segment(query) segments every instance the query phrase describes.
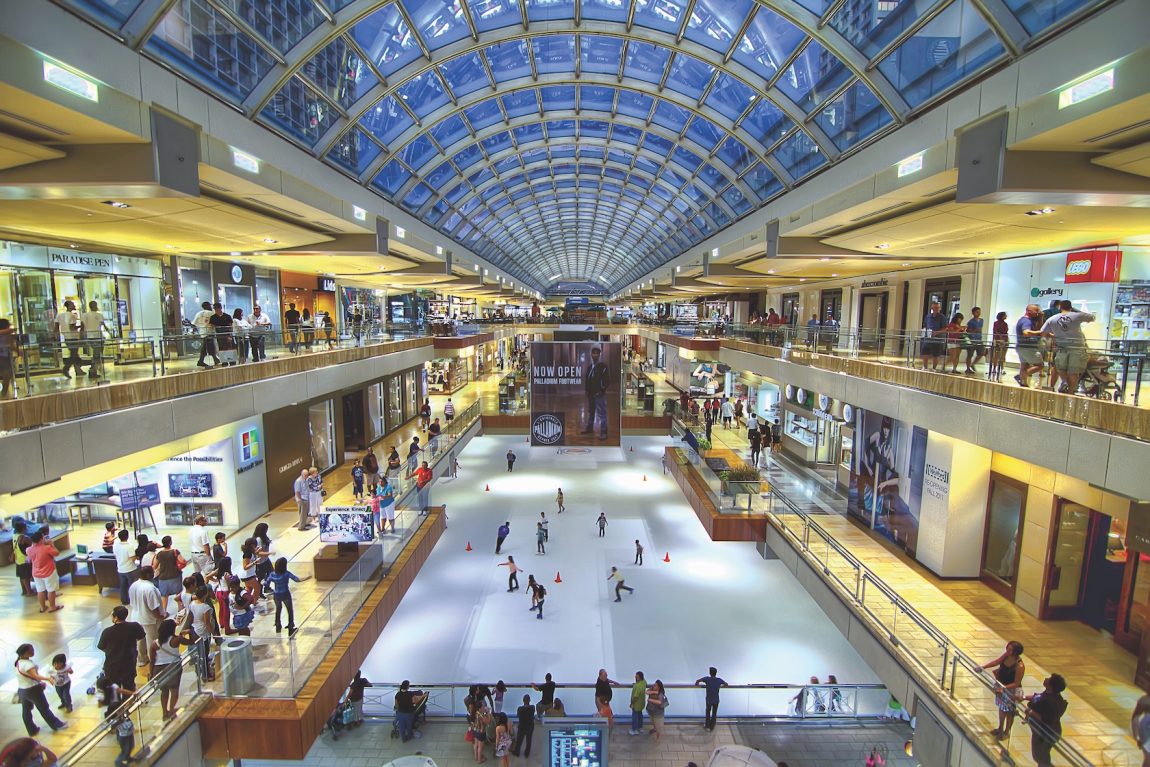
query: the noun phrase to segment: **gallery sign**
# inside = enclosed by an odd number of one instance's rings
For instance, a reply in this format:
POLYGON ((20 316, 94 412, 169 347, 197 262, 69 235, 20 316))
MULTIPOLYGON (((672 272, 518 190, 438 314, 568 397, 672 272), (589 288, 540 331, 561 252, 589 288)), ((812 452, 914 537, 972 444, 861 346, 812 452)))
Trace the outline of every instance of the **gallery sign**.
POLYGON ((1088 250, 1068 253, 1064 272, 1066 283, 1114 283, 1120 281, 1120 277, 1122 258, 1122 252, 1117 250, 1088 250))

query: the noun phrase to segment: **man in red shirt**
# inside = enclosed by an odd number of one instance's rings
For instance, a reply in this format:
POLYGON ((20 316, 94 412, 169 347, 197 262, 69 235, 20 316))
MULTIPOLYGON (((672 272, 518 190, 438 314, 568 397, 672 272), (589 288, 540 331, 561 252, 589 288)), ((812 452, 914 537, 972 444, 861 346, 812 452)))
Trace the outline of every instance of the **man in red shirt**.
POLYGON ((56 567, 56 557, 59 553, 43 528, 31 536, 32 544, 27 550, 27 558, 32 567, 32 576, 40 606, 40 612, 55 612, 63 607, 56 604, 56 593, 59 589, 59 577, 56 567))
POLYGON ((429 467, 427 461, 424 461, 420 467, 413 473, 416 480, 418 493, 418 500, 420 507, 420 514, 423 515, 427 513, 429 506, 429 500, 430 484, 433 478, 433 472, 429 467))

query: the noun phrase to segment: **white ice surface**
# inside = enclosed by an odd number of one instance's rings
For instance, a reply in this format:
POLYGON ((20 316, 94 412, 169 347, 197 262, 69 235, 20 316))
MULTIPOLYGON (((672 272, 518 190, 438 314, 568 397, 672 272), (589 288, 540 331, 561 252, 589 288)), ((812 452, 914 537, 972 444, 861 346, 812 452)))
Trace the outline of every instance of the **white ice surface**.
POLYGON ((392 681, 407 678, 417 683, 541 681, 547 671, 559 682, 591 682, 602 666, 617 680, 629 683, 637 669, 668 684, 694 681, 713 663, 729 683, 804 682, 812 675, 836 674, 840 682, 878 682, 875 675, 781 562, 764 560, 750 543, 712 542, 675 484, 662 474, 660 458, 669 438, 625 438, 623 448, 596 448, 589 454, 557 454, 555 448, 531 448, 522 437, 475 438, 460 455, 460 478, 435 481, 431 503, 448 505, 448 527, 362 667, 369 680, 392 681), (520 575, 521 592, 507 593, 507 568, 496 566, 509 554, 548 588, 543 621, 530 612, 525 573, 520 575), (606 580, 612 565, 620 567, 635 592, 614 604, 612 585, 606 580), (544 510, 551 524, 546 556, 536 554, 535 525, 544 510), (493 554, 497 527, 506 519, 512 528, 500 557, 493 554), (636 537, 646 548, 643 567, 632 566, 636 537), (600 540, 594 520, 604 510, 609 520, 606 537, 600 540), (510 446, 519 457, 513 474, 507 474, 504 455, 510 446), (566 512, 559 516, 554 499, 558 486, 566 493, 566 512))

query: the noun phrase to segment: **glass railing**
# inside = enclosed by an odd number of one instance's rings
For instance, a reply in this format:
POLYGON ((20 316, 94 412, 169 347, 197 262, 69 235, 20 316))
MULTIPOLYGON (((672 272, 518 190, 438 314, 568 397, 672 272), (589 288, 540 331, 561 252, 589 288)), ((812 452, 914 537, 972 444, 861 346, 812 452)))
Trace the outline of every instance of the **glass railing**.
MULTIPOLYGON (((270 636, 222 637, 225 658, 232 643, 235 651, 251 657, 251 673, 241 680, 229 680, 227 673, 209 685, 216 694, 231 696, 289 698, 298 694, 374 589, 387 575, 396 560, 427 518, 422 513, 424 506, 417 484, 406 463, 399 471, 389 475, 396 499, 397 534, 379 538, 375 544, 360 547, 359 557, 339 580, 334 582, 314 606, 301 610, 297 617, 295 633, 270 636)), ((436 474, 449 473, 451 461, 463 436, 479 417, 482 410, 481 400, 477 400, 458 413, 438 437, 431 438, 418 460, 426 461, 436 474)))
POLYGON ((125 750, 133 760, 143 761, 163 753, 158 742, 181 732, 188 723, 197 717, 206 692, 200 683, 196 668, 197 647, 182 655, 178 663, 171 664, 140 688, 106 716, 98 726, 84 735, 58 757, 60 767, 105 766, 116 763, 125 750), (165 718, 161 698, 171 699, 176 692, 174 715, 165 718), (132 739, 130 746, 117 734, 126 734, 130 728, 132 739))
MULTIPOLYGON (((862 563, 811 517, 800 510, 794 502, 776 488, 769 497, 770 513, 787 538, 811 561, 842 598, 868 617, 904 661, 919 670, 939 693, 949 696, 976 732, 988 732, 997 728, 998 720, 995 702, 995 679, 892 588, 862 563)), ((1089 767, 1092 763, 1073 742, 1063 738, 1055 746, 1054 751, 1073 767, 1089 767)), ((1001 745, 1022 762, 1029 758, 1029 736, 1020 726, 1009 741, 1000 741, 1001 745)), ((1018 714, 1024 715, 1025 705, 1017 702, 1014 707, 1018 714)), ((1048 733, 1038 722, 1030 722, 1031 728, 1048 733)))
MULTIPOLYGON (((721 689, 720 720, 758 719, 876 719, 886 715, 891 696, 882 684, 783 684, 730 685, 721 689)), ((461 718, 467 715, 464 699, 469 695, 468 684, 412 684, 410 688, 427 694, 426 714, 438 718, 461 718)), ((545 712, 544 717, 564 716, 582 718, 597 717, 594 684, 561 684, 556 687, 555 698, 562 707, 545 712)), ((670 720, 701 719, 705 714, 704 688, 695 685, 664 683, 669 704, 665 717, 670 720)), ((364 694, 364 715, 391 719, 394 714, 394 694, 399 688, 398 683, 374 683, 364 694)), ((525 693, 530 695, 533 702, 539 702, 539 693, 528 683, 507 683, 502 708, 507 713, 514 712, 525 693)), ((628 717, 629 685, 616 685, 612 703, 614 716, 622 722, 628 717)))
POLYGON ((422 328, 409 324, 365 323, 354 328, 344 326, 330 329, 286 328, 274 326, 262 331, 250 330, 226 336, 200 336, 193 327, 178 334, 159 328, 134 329, 128 338, 107 339, 99 342, 81 340, 65 342, 56 339, 20 344, 13 371, 15 379, 9 395, 19 398, 74 390, 81 387, 193 372, 205 367, 235 364, 250 364, 269 359, 278 359, 312 353, 380 344, 426 335, 422 328))

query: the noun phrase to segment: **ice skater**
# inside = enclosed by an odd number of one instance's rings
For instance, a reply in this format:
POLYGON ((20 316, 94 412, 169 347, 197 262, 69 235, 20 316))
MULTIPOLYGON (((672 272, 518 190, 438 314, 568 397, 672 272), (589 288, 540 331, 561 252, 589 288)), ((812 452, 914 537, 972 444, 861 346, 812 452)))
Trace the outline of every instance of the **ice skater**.
POLYGON ((537 598, 535 606, 536 613, 536 617, 539 621, 543 619, 543 615, 545 599, 547 593, 545 588, 540 582, 537 586, 537 598))
POLYGON ((556 499, 559 514, 563 513, 565 509, 564 500, 564 495, 562 489, 558 488, 556 499))
POLYGON ((546 530, 541 522, 537 524, 537 554, 546 554, 545 548, 546 530))
POLYGON ((540 512, 541 520, 540 524, 542 525, 544 534, 544 541, 549 543, 549 523, 545 515, 545 512, 542 511, 540 512))
POLYGON ((452 479, 457 479, 460 466, 458 459, 456 457, 454 451, 450 455, 450 474, 452 479))
POLYGON ((643 561, 643 555, 644 549, 637 538, 635 541, 635 557, 634 564, 642 567, 643 561))
POLYGON ((510 527, 509 526, 509 521, 505 521, 498 529, 497 534, 497 541, 495 551, 496 555, 501 553, 501 547, 504 541, 509 534, 510 527))
POLYGON ((633 593, 634 589, 626 586, 623 575, 617 568, 613 566, 607 581, 616 580, 615 591, 615 602, 622 602, 620 592, 625 589, 629 594, 633 593))
POLYGON ((528 579, 528 588, 531 604, 530 610, 534 612, 538 599, 538 591, 539 585, 536 581, 533 574, 529 574, 528 579))
POLYGON ((608 522, 604 512, 601 512, 599 516, 596 521, 599 531, 599 538, 605 537, 605 528, 608 524, 608 522))
POLYGON ((507 464, 507 469, 508 473, 514 472, 513 471, 514 464, 517 458, 512 449, 508 449, 506 456, 507 464))
POLYGON ((517 574, 521 569, 516 564, 513 557, 509 555, 506 563, 498 563, 498 566, 506 566, 509 568, 507 593, 510 593, 520 589, 517 574))

